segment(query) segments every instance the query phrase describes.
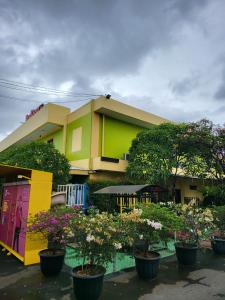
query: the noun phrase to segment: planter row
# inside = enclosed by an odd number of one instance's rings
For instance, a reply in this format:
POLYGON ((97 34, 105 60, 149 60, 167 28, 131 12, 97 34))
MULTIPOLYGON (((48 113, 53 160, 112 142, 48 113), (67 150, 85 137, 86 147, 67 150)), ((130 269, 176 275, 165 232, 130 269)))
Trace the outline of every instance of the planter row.
MULTIPOLYGON (((105 267, 99 266, 88 266, 98 270, 98 274, 90 275, 82 275, 82 266, 77 267, 73 268, 72 272, 74 287, 74 292, 76 296, 77 300, 97 300, 101 294, 103 283, 104 275, 106 271, 105 267)), ((60 273, 63 265, 65 254, 65 250, 59 249, 47 249, 40 252, 40 265, 42 273, 47 277, 50 276, 54 276, 60 273)), ((140 278, 147 280, 153 279, 157 277, 160 261, 160 254, 153 251, 149 251, 148 257, 143 257, 139 255, 135 255, 135 260, 136 270, 140 278)), ((187 245, 180 243, 176 243, 175 246, 177 259, 179 264, 186 265, 193 265, 196 263, 198 247, 195 245, 187 245)), ((217 254, 225 254, 225 240, 218 238, 214 238, 211 243, 213 251, 217 254)))

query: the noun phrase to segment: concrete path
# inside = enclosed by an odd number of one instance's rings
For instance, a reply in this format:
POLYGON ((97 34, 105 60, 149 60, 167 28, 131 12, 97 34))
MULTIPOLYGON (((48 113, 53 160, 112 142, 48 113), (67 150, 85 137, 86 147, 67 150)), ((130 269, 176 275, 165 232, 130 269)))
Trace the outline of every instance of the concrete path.
MULTIPOLYGON (((221 300, 225 299, 225 257, 217 257, 209 250, 205 250, 204 253, 199 253, 199 257, 198 264, 194 267, 179 267, 174 257, 166 261, 162 261, 158 278, 152 281, 143 281, 138 278, 134 270, 108 276, 105 280, 102 296, 99 300, 115 300, 119 299, 140 300, 162 300, 166 299, 171 300, 221 300)), ((72 282, 69 268, 65 266, 61 274, 55 278, 44 278, 39 270, 39 266, 33 266, 25 267, 13 257, 0 252, 0 300, 75 300, 72 288, 72 282)))

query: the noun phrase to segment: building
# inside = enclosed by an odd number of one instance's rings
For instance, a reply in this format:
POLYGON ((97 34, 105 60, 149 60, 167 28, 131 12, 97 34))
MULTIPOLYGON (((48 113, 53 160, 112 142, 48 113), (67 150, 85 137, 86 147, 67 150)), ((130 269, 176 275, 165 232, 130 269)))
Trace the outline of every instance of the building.
MULTIPOLYGON (((42 105, 26 116, 26 120, 21 126, 0 142, 0 152, 15 144, 35 140, 40 140, 54 144, 56 148, 68 158, 71 164, 71 173, 73 176, 73 182, 81 182, 88 178, 91 180, 116 180, 123 177, 128 161, 127 161, 129 149, 132 141, 141 130, 148 128, 153 124, 157 125, 170 121, 158 116, 127 105, 115 100, 103 96, 89 102, 85 105, 72 112, 66 107, 50 103, 46 105, 42 105)), ((185 200, 185 197, 201 197, 196 181, 196 179, 182 178, 178 180, 177 197, 185 200)))

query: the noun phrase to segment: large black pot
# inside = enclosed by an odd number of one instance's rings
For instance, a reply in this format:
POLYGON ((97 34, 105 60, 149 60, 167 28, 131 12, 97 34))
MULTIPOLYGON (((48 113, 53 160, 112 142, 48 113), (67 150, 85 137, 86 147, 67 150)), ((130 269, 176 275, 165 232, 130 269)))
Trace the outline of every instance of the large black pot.
POLYGON ((75 295, 77 300, 96 300, 99 298, 102 291, 104 274, 105 274, 106 270, 103 266, 98 266, 94 265, 93 267, 98 269, 98 274, 92 275, 87 275, 77 273, 81 270, 82 270, 82 266, 80 266, 73 268, 72 272, 73 280, 73 286, 75 295))
POLYGON ((65 254, 65 250, 63 249, 46 249, 39 252, 40 260, 40 265, 41 271, 46 277, 58 275, 60 272, 62 268, 64 261, 65 254))
POLYGON ((198 247, 196 244, 189 244, 181 243, 177 243, 175 244, 176 254, 177 258, 179 263, 183 265, 192 265, 196 264, 197 259, 197 255, 198 247))
POLYGON ((218 237, 214 237, 211 241, 211 245, 213 250, 215 254, 225 254, 225 239, 223 239, 218 237))
POLYGON ((148 257, 143 256, 140 254, 135 254, 134 256, 135 258, 136 270, 140 278, 145 279, 153 279, 157 277, 159 266, 160 258, 160 254, 156 252, 152 251, 149 251, 148 254, 149 254, 148 257))

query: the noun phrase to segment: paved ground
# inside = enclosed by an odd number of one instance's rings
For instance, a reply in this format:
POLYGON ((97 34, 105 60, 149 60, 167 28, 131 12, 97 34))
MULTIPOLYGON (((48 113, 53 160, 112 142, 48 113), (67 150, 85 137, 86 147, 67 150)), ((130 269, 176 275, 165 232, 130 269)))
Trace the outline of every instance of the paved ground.
MULTIPOLYGON (((195 267, 178 267, 175 258, 162 262, 160 268, 158 279, 151 281, 142 281, 138 279, 134 270, 114 275, 106 278, 102 295, 100 300, 115 300, 119 299, 140 300, 161 300, 165 299, 172 300, 221 300, 225 299, 225 257, 220 257, 214 256, 210 250, 205 250, 204 253, 200 253, 198 263, 195 267)), ((44 278, 39 270, 39 266, 33 266, 25 267, 12 256, 8 257, 2 251, 0 254, 0 300, 7 300, 75 300, 73 293, 69 267, 65 267, 59 277, 48 279, 44 278)))

